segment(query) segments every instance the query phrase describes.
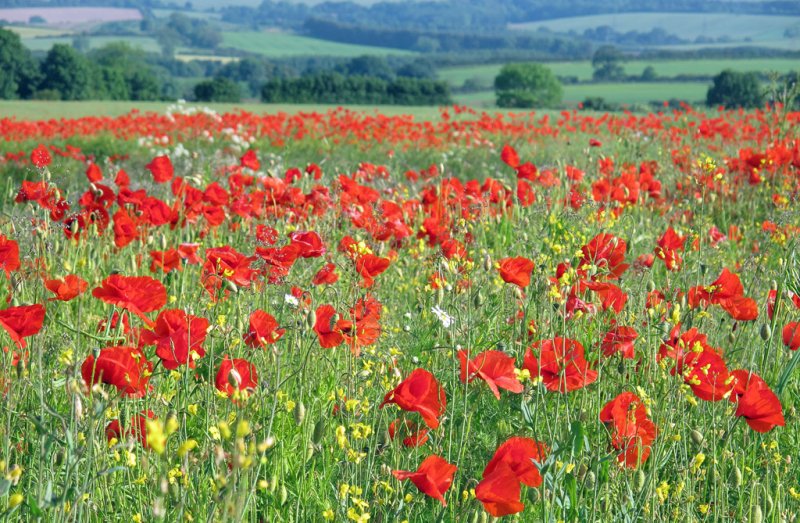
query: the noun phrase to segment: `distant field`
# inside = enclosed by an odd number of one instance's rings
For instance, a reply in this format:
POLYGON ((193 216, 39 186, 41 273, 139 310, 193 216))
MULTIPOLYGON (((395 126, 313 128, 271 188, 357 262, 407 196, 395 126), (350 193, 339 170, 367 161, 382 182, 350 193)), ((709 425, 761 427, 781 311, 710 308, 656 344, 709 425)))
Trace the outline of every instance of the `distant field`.
MULTIPOLYGON (((198 10, 197 2, 193 2, 194 10, 188 11, 184 10, 166 9, 152 9, 151 11, 156 18, 166 18, 175 13, 187 16, 191 18, 212 19, 221 19, 221 14, 202 10, 198 10)), ((244 5, 248 2, 237 0, 236 5, 244 5)))
MULTIPOLYGON (((662 101, 674 98, 694 102, 704 102, 708 87, 706 83, 690 82, 665 82, 661 83, 617 83, 570 85, 564 86, 564 93, 563 102, 568 105, 573 105, 584 100, 588 97, 602 97, 608 102, 624 104, 644 104, 654 101, 662 101)), ((489 90, 479 92, 454 95, 456 103, 478 107, 494 107, 495 101, 495 93, 489 90)))
POLYGON ((142 15, 138 9, 126 8, 82 7, 33 7, 31 8, 14 8, 0 9, 0 20, 5 20, 14 23, 28 23, 31 17, 38 16, 44 19, 47 26, 72 27, 90 24, 97 24, 116 21, 129 20, 142 20, 142 15))
MULTIPOLYGON (((788 59, 724 59, 720 60, 702 59, 700 60, 640 61, 631 61, 624 64, 625 72, 630 75, 640 75, 647 65, 651 65, 659 76, 675 76, 680 74, 713 76, 725 69, 731 69, 739 71, 760 71, 764 72, 775 71, 779 73, 800 70, 800 60, 788 59)), ((488 87, 493 86, 494 79, 501 69, 501 65, 494 64, 488 65, 471 66, 439 69, 438 73, 440 78, 448 82, 451 86, 459 87, 468 79, 474 79, 481 85, 488 87)), ((589 61, 581 62, 557 62, 544 64, 558 76, 573 76, 581 80, 591 80, 593 70, 589 61)))
POLYGON ((223 32, 223 41, 222 46, 260 54, 270 57, 303 56, 336 56, 343 57, 365 55, 414 54, 408 51, 394 49, 336 43, 304 36, 275 32, 239 31, 235 32, 223 32))
POLYGON ((16 33, 23 39, 27 38, 46 37, 51 37, 72 34, 71 30, 62 28, 58 29, 41 27, 19 26, 3 26, 2 28, 16 33))
MULTIPOLYGON (((56 118, 75 118, 87 116, 116 116, 126 114, 135 109, 144 112, 164 112, 172 102, 95 101, 66 102, 50 101, 14 101, 0 100, 0 118, 13 117, 23 120, 33 119, 38 120, 56 118)), ((308 112, 323 112, 336 107, 331 105, 268 104, 254 103, 225 104, 216 103, 191 103, 187 106, 194 105, 211 108, 220 112, 231 112, 239 109, 257 113, 272 113, 285 112, 289 113, 308 112)), ((381 114, 392 115, 409 114, 418 118, 433 119, 438 117, 439 111, 438 107, 374 106, 347 106, 358 111, 374 111, 381 114)))
POLYGON ((606 15, 582 16, 509 25, 514 30, 536 30, 540 28, 547 28, 553 31, 562 32, 574 31, 580 33, 587 29, 603 26, 609 26, 620 32, 636 31, 647 32, 654 28, 660 27, 669 33, 687 40, 694 40, 699 37, 715 38, 728 37, 731 41, 742 42, 749 38, 755 42, 772 42, 784 39, 785 29, 800 27, 800 17, 759 15, 743 15, 720 13, 624 13, 606 15))
MULTIPOLYGON (((112 42, 123 41, 129 44, 133 47, 138 47, 146 51, 156 52, 160 51, 160 47, 155 39, 149 37, 123 36, 125 37, 107 36, 90 36, 89 43, 91 49, 102 47, 112 42)), ((71 44, 73 37, 69 36, 61 37, 31 38, 23 38, 22 41, 25 46, 34 51, 47 51, 55 44, 71 44)))
POLYGON ((186 53, 179 53, 175 55, 175 59, 181 61, 185 62, 196 61, 204 61, 226 63, 237 61, 240 59, 236 57, 224 56, 206 55, 186 53))

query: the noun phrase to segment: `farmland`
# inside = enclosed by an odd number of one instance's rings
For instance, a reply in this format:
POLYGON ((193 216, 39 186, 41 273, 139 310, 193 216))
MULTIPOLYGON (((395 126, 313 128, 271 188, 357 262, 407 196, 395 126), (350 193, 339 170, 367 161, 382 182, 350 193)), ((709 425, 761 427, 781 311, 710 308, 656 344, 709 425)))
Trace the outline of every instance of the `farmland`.
POLYGON ((268 57, 307 56, 325 56, 348 57, 363 55, 387 55, 391 54, 408 55, 414 53, 395 49, 345 44, 316 39, 310 37, 274 31, 235 31, 237 32, 223 32, 223 47, 255 53, 268 57))
POLYGON ((76 27, 114 21, 133 20, 142 20, 142 15, 138 9, 124 8, 80 7, 35 7, 31 8, 0 8, 0 19, 12 23, 28 23, 32 17, 41 17, 46 25, 63 27, 76 27))
MULTIPOLYGON (((796 209, 800 175, 799 113, 690 110, 643 115, 583 113, 480 113, 461 107, 408 115, 346 109, 245 112, 226 105, 210 110, 138 104, 142 112, 108 116, 126 107, 107 103, 83 117, 90 104, 70 104, 71 119, 47 119, 55 105, 42 104, 36 119, 0 119, 0 167, 6 184, 0 204, 0 285, 6 301, 0 309, 0 386, 6 408, 0 410, 2 510, 7 519, 60 521, 470 521, 517 515, 520 521, 716 520, 791 521, 800 503, 797 467, 800 384, 800 214, 796 209)), ((0 115, 29 111, 0 104, 0 115)))

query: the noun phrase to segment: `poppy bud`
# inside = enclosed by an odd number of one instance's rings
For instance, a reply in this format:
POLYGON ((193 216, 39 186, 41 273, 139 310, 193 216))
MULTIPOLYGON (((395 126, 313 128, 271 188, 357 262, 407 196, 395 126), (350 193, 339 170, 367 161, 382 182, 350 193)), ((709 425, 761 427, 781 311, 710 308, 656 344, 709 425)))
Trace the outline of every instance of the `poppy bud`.
POLYGON ((749 523, 762 523, 763 519, 763 513, 760 505, 756 504, 752 508, 749 520, 749 523))
POLYGON ((231 291, 235 293, 238 293, 239 289, 237 285, 233 282, 231 280, 225 279, 225 284, 227 288, 231 291))
POLYGON ((664 336, 668 336, 671 330, 671 326, 669 322, 662 322, 660 326, 660 330, 661 332, 664 336))
POLYGON ((585 481, 586 487, 590 490, 594 488, 596 481, 596 477, 593 471, 589 471, 586 476, 585 481))
POLYGON ((692 440, 695 444, 699 446, 703 443, 704 437, 702 433, 695 429, 691 429, 690 436, 692 440))
POLYGON ((274 493, 276 489, 277 485, 277 475, 273 474, 270 479, 269 484, 269 489, 271 493, 274 493))
POLYGON ((306 412, 305 407, 302 401, 298 401, 295 405, 294 410, 294 419, 297 425, 301 425, 304 421, 306 412))
POLYGON ((681 296, 680 302, 680 306, 681 310, 686 309, 687 305, 687 299, 686 294, 685 294, 681 296))
POLYGON ((313 329, 313 328, 316 323, 316 313, 314 309, 310 309, 306 317, 306 325, 309 329, 313 329))
POLYGON ((734 466, 730 473, 729 482, 733 487, 738 488, 742 486, 743 480, 742 472, 738 466, 734 466))
POLYGON ((767 493, 766 502, 766 510, 767 514, 770 514, 773 510, 774 506, 774 502, 772 497, 770 493, 767 493))
POLYGON ((237 389, 239 388, 242 382, 242 378, 239 372, 235 368, 231 368, 228 374, 227 379, 229 384, 233 387, 237 389))
POLYGON ((728 343, 732 345, 733 344, 735 343, 735 337, 732 331, 728 335, 728 343))
POLYGON ((54 463, 56 467, 58 467, 62 465, 64 460, 64 452, 61 450, 59 450, 54 453, 54 463))
POLYGON ((705 263, 700 263, 700 269, 701 275, 705 275, 707 272, 708 267, 707 266, 705 263))
POLYGON ((647 286, 648 292, 652 292, 656 290, 656 285, 654 281, 653 280, 649 280, 647 284, 647 286))
POLYGON ((478 307, 482 306, 485 301, 485 299, 482 293, 479 292, 475 294, 473 301, 474 307, 478 307))
POLYGON ((763 324, 760 330, 760 333, 762 340, 766 341, 770 339, 772 334, 770 325, 768 324, 763 324))
POLYGON ((646 482, 646 478, 645 474, 643 470, 639 469, 637 472, 635 480, 635 487, 637 492, 641 492, 646 482))
POLYGON ((492 269, 492 261, 490 256, 488 253, 484 256, 483 263, 483 267, 485 271, 490 272, 492 269))
POLYGON ((288 491, 285 485, 282 484, 280 488, 279 495, 279 501, 281 506, 285 505, 288 499, 288 491))
POLYGON ((773 279, 774 280, 771 280, 770 286, 771 290, 777 290, 778 286, 777 281, 773 279))
POLYGON ((320 443, 324 434, 325 426, 325 422, 322 418, 317 421, 314 427, 312 435, 312 442, 316 444, 320 443))

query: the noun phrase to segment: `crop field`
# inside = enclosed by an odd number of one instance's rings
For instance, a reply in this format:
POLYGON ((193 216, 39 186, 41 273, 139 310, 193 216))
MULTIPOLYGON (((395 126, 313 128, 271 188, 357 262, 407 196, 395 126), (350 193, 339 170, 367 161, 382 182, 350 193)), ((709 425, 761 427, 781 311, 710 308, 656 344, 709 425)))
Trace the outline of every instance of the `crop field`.
MULTIPOLYGON (((699 59, 695 60, 673 60, 653 61, 631 60, 622 64, 627 75, 641 75, 646 67, 652 66, 658 76, 671 77, 681 75, 696 75, 713 76, 725 69, 740 71, 776 72, 782 74, 800 70, 800 61, 792 59, 699 59)), ((443 68, 438 71, 439 77, 454 87, 459 87, 467 80, 472 79, 480 85, 491 87, 502 66, 496 64, 443 68)), ((567 77, 574 77, 582 81, 591 80, 593 69, 590 61, 577 61, 575 62, 548 62, 544 64, 558 76, 567 77)))
POLYGON ((602 26, 609 26, 622 33, 631 31, 648 32, 655 28, 662 28, 668 33, 693 42, 698 37, 713 38, 725 38, 733 42, 754 41, 752 42, 784 40, 784 30, 800 28, 800 17, 761 15, 750 15, 719 13, 622 13, 614 14, 573 17, 511 25, 510 29, 534 31, 544 27, 557 32, 567 32, 574 31, 580 34, 584 31, 602 26))
POLYGON ((393 54, 408 55, 413 52, 396 49, 344 44, 276 31, 238 31, 236 32, 223 32, 223 42, 220 46, 261 54, 268 57, 307 56, 333 56, 344 57, 366 55, 389 55, 393 54))
POLYGON ((800 447, 800 211, 800 112, 687 111, 658 114, 488 113, 454 105, 427 117, 345 109, 267 112, 139 104, 144 111, 109 117, 111 105, 97 106, 96 117, 4 119, 14 109, 0 104, 0 172, 4 174, 0 205, 0 359, 0 514, 8 521, 353 521, 357 522, 568 521, 796 521, 800 500, 797 458, 800 447))
MULTIPOLYGON (((126 42, 132 47, 137 47, 150 52, 156 52, 160 51, 160 47, 158 43, 154 38, 143 36, 89 36, 87 38, 91 49, 99 48, 114 42, 126 42)), ((44 37, 22 38, 22 42, 25 46, 33 51, 46 51, 56 44, 65 44, 70 45, 73 40, 73 36, 59 36, 55 37, 44 37)))
POLYGON ((0 8, 0 20, 5 20, 12 23, 28 23, 31 18, 37 16, 44 19, 44 25, 62 27, 73 27, 117 21, 130 20, 142 20, 142 15, 138 9, 128 8, 82 7, 32 7, 30 8, 0 8))

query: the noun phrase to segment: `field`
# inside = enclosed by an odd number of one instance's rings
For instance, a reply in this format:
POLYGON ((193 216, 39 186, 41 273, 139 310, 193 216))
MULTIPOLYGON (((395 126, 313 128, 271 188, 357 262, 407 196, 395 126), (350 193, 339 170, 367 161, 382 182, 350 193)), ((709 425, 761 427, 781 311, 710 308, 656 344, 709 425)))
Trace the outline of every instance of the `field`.
POLYGON ((220 46, 261 54, 268 57, 309 56, 331 56, 346 57, 364 55, 408 55, 413 52, 394 49, 345 44, 316 39, 304 36, 272 31, 257 32, 253 31, 238 31, 236 32, 223 32, 223 42, 220 46))
MULTIPOLYGON (((647 66, 652 66, 658 76, 671 77, 683 74, 713 76, 725 69, 740 71, 753 71, 785 73, 800 70, 800 61, 791 59, 700 59, 696 60, 674 60, 652 61, 631 60, 623 64, 626 75, 640 75, 647 66)), ((492 64, 472 66, 445 68, 438 70, 439 77, 454 87, 460 87, 466 80, 471 79, 484 86, 493 86, 494 79, 501 69, 501 65, 492 64)), ((590 61, 580 61, 578 62, 555 62, 545 63, 557 76, 568 77, 576 77, 579 81, 591 80, 593 70, 590 61)))
MULTIPOLYGON (((128 43, 132 47, 138 47, 146 51, 153 52, 159 52, 160 48, 159 44, 154 38, 142 36, 125 36, 121 37, 111 36, 89 36, 87 38, 91 49, 102 47, 110 43, 121 41, 128 43)), ((47 51, 55 44, 65 44, 70 45, 74 38, 70 36, 63 36, 61 37, 44 37, 22 38, 22 42, 25 46, 33 51, 47 51)))
POLYGON ((535 31, 543 27, 558 32, 567 32, 574 31, 580 34, 587 29, 610 25, 616 31, 622 33, 632 31, 647 32, 655 28, 662 28, 668 33, 692 42, 699 37, 715 39, 724 38, 733 43, 746 42, 750 41, 766 45, 788 39, 784 37, 784 30, 800 28, 800 17, 757 15, 743 15, 719 13, 624 13, 615 14, 575 17, 510 25, 513 30, 535 31))
POLYGON ((33 8, 0 8, 0 19, 13 23, 28 23, 31 17, 38 16, 45 20, 44 25, 62 27, 75 27, 115 21, 132 20, 142 20, 142 15, 138 9, 122 8, 87 7, 37 7, 33 8))
MULTIPOLYGON (((253 113, 192 108, 109 117, 111 104, 78 119, 1 119, 0 288, 7 301, 0 308, 0 382, 5 408, 0 410, 0 510, 8 521, 482 521, 507 515, 511 521, 794 521, 800 504, 798 403, 800 399, 800 214, 797 208, 800 174, 799 113, 719 111, 638 115, 578 113, 502 114, 451 108, 427 117, 347 110, 253 113)), ((76 117, 89 105, 64 105, 76 117)))

